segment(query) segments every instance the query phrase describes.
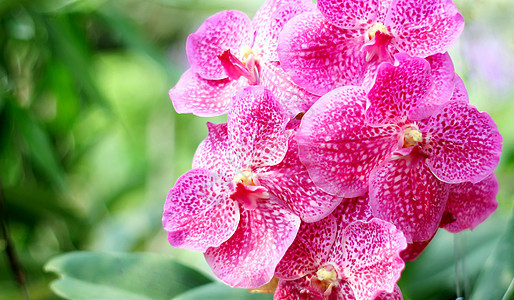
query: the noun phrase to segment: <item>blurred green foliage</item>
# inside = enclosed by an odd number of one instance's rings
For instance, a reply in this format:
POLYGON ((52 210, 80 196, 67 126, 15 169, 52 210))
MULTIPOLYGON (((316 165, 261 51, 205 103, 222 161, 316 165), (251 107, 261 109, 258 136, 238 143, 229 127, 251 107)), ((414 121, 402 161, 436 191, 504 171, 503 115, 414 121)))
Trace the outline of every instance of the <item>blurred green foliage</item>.
MULTIPOLYGON (((205 121, 223 122, 224 118, 201 118, 175 113, 166 93, 188 66, 184 46, 185 38, 213 13, 225 9, 239 9, 252 15, 263 1, 209 0, 151 0, 147 1, 69 0, 2 0, 0 4, 0 185, 2 193, 1 220, 7 227, 20 266, 26 275, 26 285, 32 299, 61 299, 50 291, 49 284, 56 276, 44 271, 43 266, 50 258, 69 251, 82 250, 162 253, 206 274, 211 274, 200 253, 170 248, 161 226, 161 212, 167 192, 178 176, 189 169, 194 151, 207 132, 205 121)), ((461 281, 463 294, 471 292, 489 254, 512 250, 513 231, 504 231, 514 198, 514 117, 514 66, 512 54, 514 50, 514 10, 508 0, 455 1, 468 23, 460 41, 451 51, 457 70, 466 83, 472 103, 493 116, 504 138, 503 156, 497 170, 500 186, 498 211, 475 231, 458 234, 455 241, 452 235, 441 232, 417 262, 409 263, 400 283, 406 299, 456 299, 456 283, 461 281), (455 277, 455 262, 460 260, 466 268, 455 277), (493 252, 503 231, 502 240, 512 241, 508 249, 501 242, 493 252), (463 243, 456 261, 452 248, 463 243), (490 73, 487 67, 497 64, 502 63, 490 73)), ((0 299, 24 299, 24 294, 17 284, 7 257, 2 250, 0 261, 0 299)), ((208 293, 202 287, 185 298, 208 293)), ((0 249, 7 250, 8 242, 2 238, 0 249)), ((493 256, 491 264, 500 259, 493 256)), ((233 298, 243 297, 234 292, 233 298)), ((213 290, 220 288, 214 283, 213 290)))

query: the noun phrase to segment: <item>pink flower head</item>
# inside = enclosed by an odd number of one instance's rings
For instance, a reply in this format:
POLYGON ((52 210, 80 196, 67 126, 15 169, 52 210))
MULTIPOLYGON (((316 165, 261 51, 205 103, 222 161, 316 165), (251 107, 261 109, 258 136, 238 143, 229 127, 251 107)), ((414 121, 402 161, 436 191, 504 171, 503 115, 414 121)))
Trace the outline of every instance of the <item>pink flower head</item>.
MULTIPOLYGON (((426 105, 436 91, 434 77, 429 63, 425 59, 409 57, 405 54, 395 55, 398 65, 383 63, 378 69, 375 83, 367 95, 362 87, 345 87, 337 89, 323 96, 304 116, 297 138, 302 161, 306 166, 314 182, 327 192, 346 197, 354 197, 366 192, 369 182, 370 200, 376 216, 392 222, 404 232, 409 242, 429 239, 435 231, 445 208, 448 191, 446 183, 477 182, 489 175, 497 165, 501 151, 501 137, 492 119, 458 97, 448 99, 436 105, 426 105), (431 116, 421 120, 413 120, 413 114, 431 116)), ((462 89, 461 84, 455 84, 454 90, 462 89)))
POLYGON ((434 54, 446 52, 459 36, 464 26, 463 19, 452 2, 447 0, 416 1, 412 0, 387 0, 381 1, 359 0, 318 0, 318 12, 306 12, 292 19, 284 28, 280 36, 278 50, 280 61, 283 67, 291 76, 296 83, 313 93, 321 95, 337 87, 348 85, 361 85, 370 64, 375 65, 383 61, 392 62, 393 55, 400 52, 424 58, 434 54))
POLYGON ((318 189, 308 178, 307 172, 299 160, 296 147, 288 147, 288 143, 294 143, 292 129, 286 129, 289 119, 286 112, 270 91, 261 86, 252 86, 244 89, 237 94, 231 107, 226 124, 208 124, 209 136, 198 147, 193 163, 193 169, 182 176, 170 191, 164 208, 163 223, 172 246, 205 252, 206 259, 216 275, 229 285, 250 288, 258 287, 271 279, 276 265, 294 239, 300 223, 297 214, 311 222, 319 220, 332 212, 341 200, 318 189))
POLYGON ((291 116, 307 110, 317 97, 296 86, 279 65, 276 50, 278 39, 278 34, 286 22, 295 15, 313 9, 313 4, 306 0, 268 0, 257 13, 254 19, 250 20, 244 13, 237 11, 223 11, 208 18, 195 33, 189 35, 186 45, 186 49, 191 68, 184 73, 177 84, 169 93, 175 108, 179 113, 193 113, 200 116, 212 116, 224 114, 228 112, 231 99, 240 89, 250 85, 263 85, 270 89, 285 106, 291 116))
POLYGON ((366 197, 347 199, 331 216, 314 223, 303 223, 295 240, 278 266, 275 274, 280 280, 274 299, 355 299, 359 300, 368 299, 402 299, 401 294, 395 285, 404 267, 404 263, 398 254, 407 246, 402 233, 391 224, 370 216, 366 197))

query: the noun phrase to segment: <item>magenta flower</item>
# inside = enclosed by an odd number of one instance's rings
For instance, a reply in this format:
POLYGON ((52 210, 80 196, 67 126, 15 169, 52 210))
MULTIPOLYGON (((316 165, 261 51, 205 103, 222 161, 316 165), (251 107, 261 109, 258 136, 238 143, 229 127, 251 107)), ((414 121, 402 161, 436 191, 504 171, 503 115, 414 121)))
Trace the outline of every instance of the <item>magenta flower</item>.
POLYGON ((401 292, 396 288, 397 297, 393 296, 396 282, 399 278, 404 267, 404 263, 398 254, 407 246, 403 234, 391 224, 371 217, 366 196, 361 198, 347 199, 329 217, 314 223, 303 223, 300 228, 297 237, 278 266, 275 274, 280 280, 274 299, 401 299, 401 292))
POLYGON ((301 160, 306 166, 314 182, 327 192, 345 197, 354 197, 366 192, 369 178, 370 201, 375 216, 391 222, 404 232, 408 242, 427 240, 432 237, 443 214, 448 196, 448 186, 444 183, 478 182, 492 173, 499 160, 502 140, 496 126, 491 118, 459 98, 463 95, 460 84, 456 84, 459 95, 433 106, 427 104, 434 92, 434 78, 428 61, 418 58, 412 58, 404 54, 397 54, 398 67, 384 62, 378 69, 375 83, 367 95, 361 87, 345 87, 334 90, 321 98, 304 117, 297 137, 301 160), (429 112, 433 114, 428 118, 417 120, 411 116, 425 115, 429 112))
POLYGON ((275 267, 295 237, 300 223, 299 215, 307 221, 316 221, 330 214, 342 199, 322 192, 308 178, 307 171, 299 161, 296 146, 288 147, 289 141, 294 145, 292 129, 286 129, 289 119, 284 109, 275 99, 270 91, 261 86, 252 86, 244 89, 238 93, 230 110, 226 124, 208 124, 209 136, 198 147, 193 163, 193 169, 182 176, 170 191, 164 208, 163 225, 168 233, 168 240, 172 246, 205 252, 206 259, 216 275, 229 285, 250 288, 255 288, 269 281, 273 275, 275 267))
POLYGON ((191 68, 184 73, 177 84, 169 93, 171 99, 177 112, 182 113, 191 113, 201 116, 213 116, 227 113, 232 97, 241 89, 250 85, 265 85, 283 103, 291 116, 307 110, 318 97, 307 92, 293 83, 289 77, 279 65, 276 49, 278 41, 278 35, 285 23, 291 18, 297 14, 314 9, 312 2, 305 0, 290 0, 286 1, 268 0, 257 13, 252 22, 244 13, 237 11, 223 11, 208 18, 197 31, 187 38, 186 49, 191 68))
POLYGON ((404 52, 412 56, 425 57, 446 52, 459 36, 464 26, 463 19, 452 2, 447 0, 416 1, 412 0, 361 1, 345 0, 318 0, 319 12, 306 12, 290 20, 280 35, 278 53, 282 66, 297 84, 315 94, 322 95, 335 88, 348 85, 361 85, 365 77, 369 67, 384 61, 392 62, 393 54, 404 52))

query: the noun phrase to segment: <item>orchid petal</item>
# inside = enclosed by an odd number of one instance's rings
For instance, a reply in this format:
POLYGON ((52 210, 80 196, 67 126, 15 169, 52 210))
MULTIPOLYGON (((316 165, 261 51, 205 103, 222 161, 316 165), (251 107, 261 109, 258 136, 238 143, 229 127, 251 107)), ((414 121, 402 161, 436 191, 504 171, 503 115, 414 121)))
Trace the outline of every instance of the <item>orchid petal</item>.
POLYGON ((267 61, 274 62, 278 62, 279 60, 277 50, 279 34, 282 30, 285 24, 293 17, 301 13, 311 11, 315 9, 315 5, 311 1, 305 0, 267 0, 257 12, 253 19, 253 23, 256 30, 254 48, 265 56, 267 61))
POLYGON ((306 168, 299 160, 298 149, 294 134, 289 138, 289 149, 284 159, 280 164, 256 171, 259 173, 258 179, 261 185, 265 186, 271 193, 275 195, 305 222, 314 222, 326 217, 336 208, 343 198, 339 198, 324 192, 317 187, 310 178, 306 168))
POLYGON ((294 117, 299 113, 306 112, 319 98, 319 96, 313 94, 300 87, 294 83, 289 75, 281 67, 271 63, 261 63, 261 70, 260 77, 263 85, 267 87, 274 94, 276 98, 286 109, 290 118, 294 117))
POLYGON ((407 119, 409 111, 417 105, 422 104, 433 83, 430 66, 426 60, 415 57, 411 57, 405 54, 397 54, 394 58, 398 61, 398 65, 393 65, 389 63, 384 63, 379 66, 374 85, 368 93, 368 97, 370 105, 366 112, 366 120, 371 125, 397 124, 401 125, 405 123, 407 119))
POLYGON ((244 83, 239 81, 234 81, 227 78, 219 80, 207 80, 200 77, 193 71, 189 68, 181 77, 175 86, 168 92, 176 111, 181 114, 191 113, 198 116, 204 117, 217 116, 222 115, 227 113, 230 102, 233 96, 236 92, 244 83))
POLYGON ((359 51, 364 41, 364 32, 360 30, 348 30, 339 28, 333 25, 318 12, 307 12, 292 18, 284 27, 279 37, 278 52, 282 68, 288 72, 294 82, 311 93, 322 95, 335 88, 348 85, 361 85, 366 69, 366 53, 359 51))
POLYGON ((366 125, 364 115, 366 100, 364 89, 357 87, 343 87, 332 91, 319 99, 303 117, 297 136, 301 161, 306 167, 314 183, 323 190, 334 195, 350 198, 362 195, 367 191, 369 175, 373 168, 380 164, 397 147, 398 141, 399 127, 393 125, 374 128, 366 125))
POLYGON ((217 247, 230 238, 237 228, 240 216, 238 204, 229 198, 230 192, 227 185, 215 174, 203 169, 193 169, 180 177, 173 188, 169 192, 164 207, 162 221, 164 228, 168 233, 168 239, 171 245, 175 247, 204 252, 208 247, 217 247))
POLYGON ((454 90, 451 99, 451 101, 462 101, 468 103, 469 103, 469 98, 467 90, 466 90, 464 82, 458 74, 455 74, 455 80, 454 78, 455 83, 454 90))
POLYGON ((401 250, 405 249, 407 245, 404 235, 394 225, 379 219, 375 218, 368 222, 358 221, 352 223, 345 228, 343 233, 334 244, 340 243, 344 245, 344 253, 334 253, 331 257, 343 272, 344 276, 351 287, 356 300, 373 299, 376 295, 382 291, 392 293, 403 269, 405 265, 399 254, 401 250))
POLYGON ((439 53, 444 53, 453 45, 460 35, 464 27, 464 18, 459 14, 455 5, 452 1, 444 0, 426 0, 422 1, 402 0, 395 0, 391 6, 386 24, 390 26, 392 35, 396 37, 391 42, 392 46, 397 48, 401 52, 405 52, 412 56, 425 57, 439 53))
POLYGON ((450 185, 450 192, 448 202, 446 209, 446 213, 453 216, 454 221, 442 227, 450 232, 455 233, 468 229, 473 229, 486 219, 496 210, 498 203, 496 200, 496 195, 498 191, 498 183, 495 175, 493 173, 485 179, 475 184, 468 182, 450 185))
POLYGON ((318 0, 318 8, 326 18, 336 25, 343 28, 353 28, 368 25, 375 21, 384 22, 386 12, 392 0, 381 1, 373 0, 318 0))
POLYGON ((388 293, 384 291, 380 292, 374 299, 375 300, 403 300, 403 296, 401 291, 398 285, 395 285, 394 289, 392 293, 388 293))
POLYGON ((331 215, 317 222, 311 223, 302 223, 295 239, 278 265, 275 271, 275 276, 279 278, 288 280, 297 279, 306 275, 317 271, 326 261, 335 239, 338 232, 338 226, 336 222, 336 218, 331 215))
POLYGON ((407 248, 400 253, 401 257, 405 262, 409 261, 413 261, 417 259, 425 249, 432 240, 435 235, 437 231, 436 231, 433 236, 433 237, 427 240, 421 241, 416 241, 408 244, 407 248))
POLYGON ((480 113, 474 106, 460 101, 452 101, 444 105, 429 119, 424 124, 420 124, 420 128, 426 140, 422 146, 422 150, 428 155, 427 164, 436 177, 447 183, 458 183, 468 181, 475 183, 480 181, 492 173, 499 161, 502 144, 502 138, 495 123, 489 115, 484 112, 480 113))
POLYGON ((256 288, 270 281, 273 276, 275 268, 284 255, 294 239, 300 226, 300 219, 292 213, 271 200, 266 201, 258 201, 256 210, 246 210, 242 212, 239 226, 231 238, 218 247, 206 249, 205 256, 207 262, 216 276, 229 285, 245 288, 256 288))
POLYGON ((235 177, 236 170, 228 163, 231 161, 228 142, 227 127, 226 123, 214 124, 207 121, 207 125, 209 133, 206 139, 201 142, 196 151, 193 160, 193 168, 203 168, 222 175, 228 179, 235 177))
POLYGON ((278 164, 284 157, 286 153, 288 137, 285 132, 285 128, 289 120, 286 115, 286 112, 270 91, 262 86, 250 86, 240 91, 236 96, 229 112, 227 121, 229 141, 236 164, 244 169, 250 169, 278 164))
POLYGON ((374 216, 390 222, 404 232, 408 242, 427 240, 431 238, 437 229, 445 208, 448 196, 448 185, 440 181, 432 175, 426 164, 424 158, 417 162, 412 153, 411 155, 388 161, 373 171, 370 177, 370 203, 374 216))
POLYGON ((205 79, 216 80, 227 78, 227 74, 222 66, 218 56, 226 50, 230 50, 237 58, 242 54, 241 49, 244 46, 250 47, 253 45, 254 31, 251 20, 243 12, 233 10, 231 11, 222 11, 206 19, 196 32, 189 35, 186 42, 186 50, 190 65, 192 70, 205 79))
POLYGON ((432 115, 436 111, 438 107, 447 102, 452 100, 452 95, 454 91, 456 80, 456 74, 454 70, 453 63, 448 53, 443 54, 436 54, 426 58, 430 65, 434 82, 426 97, 424 103, 415 107, 409 114, 409 120, 422 120, 432 115))

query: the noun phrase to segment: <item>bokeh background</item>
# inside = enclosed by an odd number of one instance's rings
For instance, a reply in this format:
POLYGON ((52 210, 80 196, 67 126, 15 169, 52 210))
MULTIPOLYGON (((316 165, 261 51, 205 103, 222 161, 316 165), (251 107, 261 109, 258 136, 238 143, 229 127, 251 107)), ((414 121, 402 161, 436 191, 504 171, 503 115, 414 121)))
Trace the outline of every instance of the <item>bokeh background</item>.
MULTIPOLYGON (((201 254, 172 248, 161 226, 161 214, 166 194, 180 175, 190 169, 194 150, 207 133, 205 122, 224 122, 225 118, 205 118, 176 114, 167 93, 188 66, 184 41, 209 15, 224 9, 239 9, 252 16, 264 0, 123 0, 0 0, 0 151, 1 223, 5 231, 0 238, 0 299, 27 299, 14 274, 7 253, 13 249, 25 274, 25 287, 32 299, 61 299, 51 291, 50 284, 57 276, 44 270, 45 263, 59 254, 78 250, 158 253, 172 258, 211 276, 201 254)), ((400 282, 405 299, 455 299, 480 289, 494 288, 497 283, 512 280, 514 265, 514 230, 509 220, 513 209, 514 187, 514 10, 510 0, 454 0, 466 21, 466 27, 459 41, 450 52, 458 73, 466 83, 472 103, 493 117, 504 139, 503 154, 496 172, 500 182, 499 207, 492 217, 474 230, 452 235, 441 230, 423 255, 416 262, 408 263, 400 282)), ((514 299, 513 285, 503 299, 514 299)))

